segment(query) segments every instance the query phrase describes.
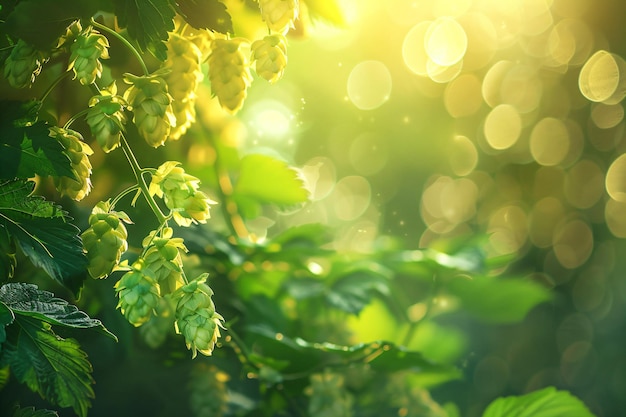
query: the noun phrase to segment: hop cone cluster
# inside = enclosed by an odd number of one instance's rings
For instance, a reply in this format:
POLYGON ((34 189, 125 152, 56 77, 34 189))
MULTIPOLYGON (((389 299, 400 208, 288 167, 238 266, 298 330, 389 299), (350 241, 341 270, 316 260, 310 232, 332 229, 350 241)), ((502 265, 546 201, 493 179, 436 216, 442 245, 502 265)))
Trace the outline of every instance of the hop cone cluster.
POLYGON ((211 355, 217 340, 220 335, 219 329, 222 325, 223 318, 215 311, 215 307, 212 298, 213 292, 209 286, 204 283, 208 274, 204 274, 195 280, 179 289, 175 295, 177 302, 175 312, 175 329, 177 333, 184 336, 187 348, 192 351, 192 358, 196 358, 197 351, 207 356, 211 355))
POLYGON ((59 177, 55 178, 55 184, 57 189, 62 195, 66 195, 75 200, 80 201, 90 192, 91 188, 90 178, 92 167, 88 157, 93 151, 83 140, 82 134, 73 130, 56 127, 50 127, 50 136, 54 138, 60 142, 64 148, 64 152, 69 158, 71 162, 71 167, 75 175, 75 179, 67 177, 59 177))
POLYGON ((242 50, 244 45, 247 45, 247 40, 240 38, 233 39, 214 39, 212 42, 212 51, 208 61, 209 65, 209 77, 211 84, 212 93, 218 97, 221 107, 233 113, 237 112, 242 107, 247 94, 247 90, 252 80, 249 68, 249 64, 247 56, 242 50))
POLYGON ((293 27, 293 22, 298 18, 299 5, 298 0, 258 0, 262 18, 266 23, 271 31, 280 33, 284 33, 291 27, 293 27))
POLYGON ((284 36, 280 34, 273 34, 265 37, 252 43, 251 47, 252 51, 252 60, 254 63, 256 73, 271 83, 278 81, 283 76, 287 63, 287 59, 286 40, 284 36))
POLYGON ((117 88, 114 82, 108 88, 101 90, 101 94, 92 97, 89 102, 89 109, 86 118, 87 123, 93 135, 104 152, 108 153, 119 146, 126 119, 123 109, 126 103, 122 97, 117 95, 117 88))
POLYGON ((197 363, 192 369, 189 390, 190 390, 189 403, 193 416, 198 417, 221 417, 225 415, 228 410, 228 392, 226 384, 229 378, 227 374, 221 371, 214 366, 203 363, 197 363))
POLYGON ((83 243, 83 247, 89 262, 88 269, 90 275, 94 278, 101 278, 105 277, 111 273, 120 260, 121 255, 127 250, 127 231, 123 222, 131 223, 129 217, 123 212, 110 211, 110 203, 108 202, 100 202, 93 208, 92 213, 89 217, 89 228, 85 230, 81 236, 83 243))
POLYGON ((128 73, 124 74, 124 81, 131 85, 124 93, 124 98, 128 104, 133 113, 133 121, 137 127, 140 134, 150 146, 157 147, 163 145, 170 134, 172 128, 176 123, 176 119, 173 112, 172 105, 172 98, 168 91, 167 84, 162 77, 163 72, 158 71, 150 75, 142 76, 136 76, 128 73))
MULTIPOLYGON (((78 79, 81 84, 88 85, 94 83, 96 79, 101 77, 102 71, 102 64, 100 60, 109 58, 108 52, 109 44, 107 38, 95 30, 90 25, 78 33, 70 47, 71 55, 68 70, 74 70, 74 79, 78 79)), ((80 31, 80 24, 76 23, 76 24, 80 31)))
POLYGON ((43 64, 46 60, 42 52, 38 51, 32 46, 20 39, 13 47, 11 52, 4 64, 4 76, 12 87, 17 88, 23 88, 31 86, 37 76, 40 72, 43 64))
POLYGON ((195 109, 196 89, 203 76, 201 69, 201 54, 200 50, 193 41, 174 33, 171 33, 167 42, 168 54, 163 67, 170 71, 163 77, 168 85, 168 90, 173 99, 172 106, 173 112, 176 119, 176 124, 171 130, 170 139, 175 140, 179 139, 187 130, 195 120, 195 109))
POLYGON ((144 251, 142 257, 145 262, 145 266, 153 272, 160 286, 162 294, 170 294, 183 285, 182 270, 182 260, 179 250, 187 251, 182 238, 172 238, 173 230, 166 226, 161 232, 159 237, 153 230, 143 241, 144 251))
POLYGON ((199 190, 199 179, 195 177, 185 173, 184 169, 180 167, 180 163, 173 161, 169 161, 162 164, 153 175, 149 189, 151 195, 156 195, 161 198, 163 198, 166 205, 173 213, 173 218, 179 226, 189 226, 194 222, 205 223, 210 216, 209 205, 214 203, 206 194, 199 190))
POLYGON ((141 258, 131 266, 131 270, 123 275, 115 285, 116 292, 119 299, 117 306, 128 321, 136 327, 140 326, 148 321, 152 316, 160 301, 160 290, 159 285, 153 272, 149 269, 145 267, 145 262, 141 258))
POLYGON ((326 372, 324 373, 311 375, 310 379, 311 383, 307 390, 310 395, 308 408, 308 412, 311 417, 349 417, 353 415, 352 407, 353 403, 353 396, 344 388, 344 378, 340 375, 326 372))

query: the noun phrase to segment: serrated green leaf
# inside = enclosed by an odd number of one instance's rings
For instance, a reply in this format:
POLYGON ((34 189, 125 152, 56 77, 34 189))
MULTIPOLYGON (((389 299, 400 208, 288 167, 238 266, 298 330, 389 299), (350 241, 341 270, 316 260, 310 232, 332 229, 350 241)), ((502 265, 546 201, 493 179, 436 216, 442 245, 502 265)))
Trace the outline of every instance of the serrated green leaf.
POLYGON ((118 23, 122 28, 126 28, 130 37, 137 41, 138 46, 144 50, 149 50, 159 60, 164 61, 167 57, 167 49, 165 42, 168 38, 168 32, 174 30, 174 25, 173 20, 176 13, 169 0, 115 0, 115 13, 118 19, 118 23))
POLYGON ((58 0, 21 0, 6 18, 5 29, 8 33, 29 43, 41 50, 46 51, 56 46, 56 42, 71 22, 79 18, 88 19, 100 9, 101 1, 64 0, 61 8, 58 0))
POLYGON ((37 116, 41 103, 37 101, 10 101, 2 100, 0 106, 0 179, 30 178, 36 175, 47 176, 66 176, 74 179, 74 175, 69 157, 65 153, 63 147, 60 142, 50 137, 47 123, 43 121, 37 121, 37 116))
POLYGON ((82 248, 82 244, 79 237, 79 229, 70 222, 71 218, 59 207, 39 197, 30 195, 33 189, 34 183, 23 180, 0 182, 0 223, 16 241, 18 245, 26 255, 30 258, 34 265, 43 269, 53 278, 72 291, 75 296, 79 296, 88 262, 82 248))
MULTIPOLYGON (((373 371, 394 372, 401 370, 409 370, 419 373, 439 375, 447 380, 456 378, 461 375, 453 366, 434 363, 418 352, 411 351, 391 343, 379 341, 368 343, 363 343, 351 346, 345 346, 328 343, 311 343, 299 338, 293 339, 277 333, 265 325, 247 326, 247 335, 252 348, 256 355, 279 360, 281 369, 276 369, 285 374, 294 373, 307 373, 319 371, 328 366, 338 367, 356 363, 367 363, 373 371), (290 363, 285 366, 285 361, 290 363)), ((263 365, 269 365, 272 361, 264 361, 263 365)))
POLYGON ((304 187, 303 181, 295 170, 284 162, 267 155, 259 154, 250 154, 242 157, 238 180, 234 188, 234 197, 240 203, 250 200, 260 204, 272 204, 282 206, 294 205, 305 202, 309 197, 309 193, 304 187))
POLYGON ((561 417, 565 416, 570 417, 594 417, 581 400, 573 396, 568 391, 558 391, 553 387, 549 387, 521 396, 512 396, 497 399, 490 404, 485 411, 482 417, 561 417))
POLYGON ((457 278, 446 284, 446 289, 460 300, 462 308, 479 318, 488 322, 497 323, 510 323, 522 320, 531 309, 540 303, 550 300, 551 294, 546 288, 532 281, 524 279, 509 279, 477 276, 472 278, 462 277, 457 278))
POLYGON ((81 329, 85 329, 92 328, 117 341, 116 336, 107 330, 100 320, 90 318, 87 314, 81 311, 75 306, 62 299, 56 298, 51 292, 39 290, 35 284, 21 283, 9 283, 0 287, 0 306, 5 305, 15 314, 22 316, 29 316, 53 325, 81 329))
POLYGON ((223 33, 233 33, 233 27, 231 17, 227 11, 225 4, 218 0, 176 0, 176 4, 179 12, 188 24, 197 29, 207 29, 223 33))
POLYGON ((5 327, 13 322, 15 318, 14 314, 11 310, 7 305, 0 301, 0 353, 2 349, 2 344, 6 339, 6 332, 5 327))
POLYGON ((301 0, 306 6, 310 17, 314 20, 319 19, 338 26, 345 26, 347 22, 337 0, 301 0))
POLYGON ((353 270, 341 275, 332 285, 328 290, 326 294, 326 299, 331 306, 353 314, 359 314, 364 307, 369 304, 375 294, 389 295, 389 272, 377 264, 371 264, 371 269, 361 269, 353 270))
POLYGON ((17 315, 15 323, 9 329, 8 335, 0 362, 0 366, 9 365, 13 374, 17 380, 25 384, 33 391, 38 393, 45 399, 61 407, 72 407, 80 417, 86 417, 90 403, 90 399, 94 398, 94 393, 92 388, 93 380, 91 376, 92 368, 86 354, 80 349, 80 345, 75 340, 60 338, 51 331, 49 325, 33 318, 17 315))
POLYGON ((58 417, 58 413, 55 411, 43 409, 37 410, 33 407, 27 407, 23 408, 19 407, 16 407, 13 412, 12 417, 58 417))

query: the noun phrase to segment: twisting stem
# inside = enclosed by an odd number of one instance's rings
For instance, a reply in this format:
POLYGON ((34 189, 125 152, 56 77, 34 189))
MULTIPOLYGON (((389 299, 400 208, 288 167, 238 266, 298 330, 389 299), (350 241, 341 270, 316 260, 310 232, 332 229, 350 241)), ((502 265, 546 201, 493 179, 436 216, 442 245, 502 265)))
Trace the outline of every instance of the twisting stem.
POLYGON ((153 197, 150 195, 148 187, 142 174, 142 170, 137 161, 136 158, 125 137, 122 134, 121 141, 122 148, 130 165, 137 182, 137 184, 148 204, 155 215, 160 225, 162 225, 166 223, 168 219, 161 211, 153 197))
POLYGON ((82 110, 73 116, 65 123, 63 127, 64 129, 68 129, 76 120, 85 115, 88 113, 89 109, 84 109, 82 110))
POLYGON ((436 274, 434 276, 430 288, 428 299, 425 312, 423 316, 418 320, 411 322, 403 340, 402 345, 407 346, 410 342, 418 328, 420 324, 424 322, 428 317, 431 312, 434 302, 438 292, 439 285, 436 274))
POLYGON ((149 73, 148 69, 141 55, 135 47, 123 36, 114 30, 110 28, 105 25, 99 23, 92 18, 91 20, 91 24, 99 29, 105 31, 115 37, 123 43, 131 52, 136 57, 140 64, 144 73, 144 75, 148 75, 149 73))
POLYGON ((40 102, 42 102, 46 100, 46 99, 56 86, 64 79, 70 75, 70 72, 65 72, 56 78, 43 94, 41 98, 40 97, 40 102))
POLYGON ((116 203, 120 200, 125 196, 131 193, 140 189, 140 187, 136 184, 127 188, 121 192, 111 201, 111 205, 110 206, 112 211, 114 208, 116 203))

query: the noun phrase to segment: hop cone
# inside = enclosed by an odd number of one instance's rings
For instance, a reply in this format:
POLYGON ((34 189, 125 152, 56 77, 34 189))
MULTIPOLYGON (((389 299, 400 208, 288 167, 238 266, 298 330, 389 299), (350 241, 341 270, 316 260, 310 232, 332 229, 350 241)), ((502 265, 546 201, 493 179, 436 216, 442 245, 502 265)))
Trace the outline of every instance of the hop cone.
POLYGON ((258 40, 252 43, 252 59, 254 63, 257 74, 271 83, 278 81, 283 75, 287 62, 286 40, 284 36, 279 34, 267 35, 263 40, 258 40))
POLYGON ((160 297, 159 293, 160 289, 155 277, 151 270, 146 268, 143 260, 141 258, 133 264, 130 271, 124 274, 121 278, 115 285, 116 292, 119 299, 117 307, 130 323, 137 327, 142 325, 150 319, 158 306, 160 297))
POLYGON ((175 329, 177 333, 184 336, 187 348, 192 351, 192 358, 196 358, 197 351, 207 356, 211 355, 218 337, 221 335, 219 329, 223 320, 222 316, 215 311, 215 307, 211 297, 213 293, 209 286, 204 283, 207 274, 204 275, 190 283, 180 288, 175 296, 177 300, 175 316, 175 329))
POLYGON ((90 107, 86 117, 87 122, 93 135, 96 139, 104 152, 108 153, 120 145, 121 136, 126 122, 126 117, 123 111, 123 107, 126 103, 121 96, 116 95, 117 91, 115 83, 113 83, 106 89, 101 90, 101 94, 91 98, 89 102, 90 107))
POLYGON ((109 59, 108 50, 109 44, 107 38, 90 27, 88 27, 77 35, 70 47, 70 60, 68 70, 73 70, 75 75, 74 78, 78 78, 79 82, 84 85, 89 85, 95 82, 96 78, 100 78, 102 73, 102 64, 99 59, 109 59))
POLYGON ((211 84, 212 93, 218 97, 221 107, 233 113, 237 112, 242 107, 247 94, 247 89, 252 80, 249 68, 249 63, 246 55, 242 50, 242 45, 247 45, 247 40, 240 38, 234 39, 214 39, 212 42, 212 52, 208 59, 209 67, 209 77, 211 84))
POLYGON ((206 196, 206 194, 198 190, 199 184, 199 179, 186 173, 177 161, 168 161, 161 165, 153 176, 151 182, 149 189, 151 195, 156 195, 164 199, 166 205, 173 213, 173 217, 177 224, 184 226, 189 226, 194 222, 205 223, 210 216, 209 205, 215 203, 206 196))
POLYGON ((157 147, 164 144, 176 122, 172 107, 172 98, 168 91, 166 82, 162 77, 162 72, 158 72, 145 76, 136 76, 128 73, 124 74, 124 81, 131 85, 124 93, 124 98, 128 104, 133 113, 133 121, 137 127, 140 134, 150 146, 157 147))
POLYGON ((12 87, 17 88, 22 88, 29 87, 34 81, 36 77, 40 72, 43 64, 46 60, 42 52, 38 51, 32 46, 20 39, 14 46, 9 56, 5 61, 4 76, 12 87))
POLYGON ((167 42, 168 52, 168 57, 163 66, 170 70, 164 77, 168 86, 168 90, 173 99, 172 107, 176 120, 176 124, 172 129, 170 135, 170 139, 175 140, 179 139, 187 130, 195 120, 195 109, 196 89, 203 76, 201 69, 201 53, 199 49, 193 41, 174 33, 171 33, 167 42))
POLYGON ((62 195, 66 195, 77 201, 82 200, 91 190, 91 185, 90 178, 92 167, 88 157, 93 151, 83 140, 82 134, 73 130, 56 127, 50 127, 50 136, 58 140, 64 146, 64 151, 71 161, 71 167, 74 172, 76 178, 62 177, 55 178, 55 184, 57 189, 62 195))
POLYGON ((298 0, 259 0, 259 5, 262 17, 272 32, 284 33, 291 27, 298 16, 298 0))
POLYGON ((155 310, 155 314, 151 316, 149 320, 142 325, 139 330, 140 335, 148 346, 155 349, 161 346, 165 341, 168 334, 173 330, 174 316, 174 307, 169 296, 164 296, 159 299, 155 310))
POLYGON ((229 378, 227 374, 221 371, 214 366, 199 362, 191 369, 191 377, 189 389, 190 391, 189 403, 193 416, 198 417, 221 417, 225 415, 228 410, 228 390, 226 384, 229 378))
POLYGON ((160 236, 156 236, 155 232, 151 232, 143 241, 144 251, 142 258, 145 262, 145 266, 153 272, 160 286, 162 294, 170 294, 183 285, 182 270, 182 260, 179 251, 182 250, 186 252, 187 250, 181 238, 172 238, 173 232, 171 228, 167 227, 162 230, 160 236))
POLYGON ((326 372, 319 374, 314 374, 310 376, 311 384, 306 391, 310 394, 308 412, 311 417, 349 417, 353 415, 352 407, 353 403, 353 396, 344 388, 344 378, 340 375, 326 372))
POLYGON ((126 241, 128 235, 123 222, 130 223, 128 216, 123 212, 110 211, 112 205, 107 201, 100 201, 93 209, 89 218, 89 228, 83 232, 81 236, 83 243, 83 247, 87 255, 89 262, 88 270, 90 275, 94 278, 103 278, 110 274, 113 269, 119 262, 122 255, 128 248, 126 241))

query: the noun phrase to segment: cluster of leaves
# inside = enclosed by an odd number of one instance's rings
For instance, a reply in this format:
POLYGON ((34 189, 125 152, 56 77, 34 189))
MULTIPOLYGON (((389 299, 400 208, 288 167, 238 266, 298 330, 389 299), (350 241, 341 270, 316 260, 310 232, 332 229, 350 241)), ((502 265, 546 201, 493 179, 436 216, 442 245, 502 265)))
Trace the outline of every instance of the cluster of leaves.
MULTIPOLYGON (((154 148, 185 134, 171 131, 176 126, 190 127, 195 120, 194 102, 201 64, 208 59, 211 88, 223 108, 233 114, 242 106, 252 76, 250 58, 258 75, 275 83, 287 65, 285 32, 302 23, 303 13, 338 24, 343 23, 335 1, 263 0, 248 6, 272 34, 262 39, 231 38, 237 22, 221 0, 67 1, 62 8, 53 0, 20 0, 0 8, 0 58, 8 84, 21 89, 23 101, 0 101, 0 383, 6 384, 10 375, 57 407, 71 408, 81 417, 86 416, 94 395, 91 363, 77 341, 62 332, 91 329, 116 339, 99 321, 30 282, 9 282, 19 276, 17 261, 26 257, 78 300, 88 273, 97 279, 124 272, 115 285, 122 314, 139 329, 147 345, 157 349, 174 333, 182 333, 191 352, 212 355, 222 320, 211 297, 215 288, 216 303, 227 321, 228 332, 224 340, 235 355, 222 354, 215 361, 230 373, 215 367, 193 374, 192 408, 197 415, 271 415, 307 413, 313 417, 386 414, 458 416, 454 405, 438 406, 425 388, 460 377, 453 358, 444 360, 410 347, 416 331, 427 321, 460 309, 486 321, 506 323, 521 320, 532 307, 550 298, 546 289, 524 278, 500 277, 472 242, 446 251, 409 251, 383 244, 369 254, 345 253, 332 249, 333 233, 321 225, 304 225, 283 231, 269 240, 255 239, 247 224, 269 206, 290 207, 305 205, 309 197, 299 173, 279 158, 259 153, 243 155, 217 138, 212 143, 216 158, 206 184, 216 193, 226 227, 199 227, 208 221, 210 201, 197 180, 172 160, 154 168, 141 168, 134 155, 131 140, 142 138, 154 148), (91 209, 88 229, 82 233, 60 205, 33 194, 34 178, 52 177, 58 190, 79 201, 90 191, 91 147, 70 125, 83 116, 104 154, 121 147, 135 176, 135 184, 91 209), (345 321, 377 302, 386 306, 406 332, 404 339, 363 342, 353 339, 345 321), (158 224, 143 241, 142 248, 128 248, 125 213, 113 210, 122 198, 134 192, 145 199, 158 224), (50 92, 68 71, 94 95, 61 127, 56 119, 61 102, 49 103, 50 92), (112 38, 138 58, 144 74, 138 77, 119 67, 129 88, 119 97, 112 71, 103 70, 112 38), (34 80, 60 71, 52 62, 65 64, 39 101, 28 97, 34 80), (167 75, 186 67, 173 61, 175 56, 193 68, 181 95, 173 91, 180 79, 167 75), (419 319, 408 314, 417 303, 425 307, 419 319), (116 20, 108 26, 93 19, 97 16, 116 20), (147 52, 157 61, 149 71, 147 52), (198 389, 211 395, 209 405, 198 389), (237 375, 247 375, 252 385, 237 375), (188 280, 186 272, 199 278, 188 280)), ((484 412, 486 417, 522 415, 530 408, 550 417, 553 409, 567 408, 582 416, 590 415, 579 401, 563 392, 545 390, 523 397, 498 400, 484 412)), ((54 411, 15 408, 13 416, 50 416, 54 411)))

